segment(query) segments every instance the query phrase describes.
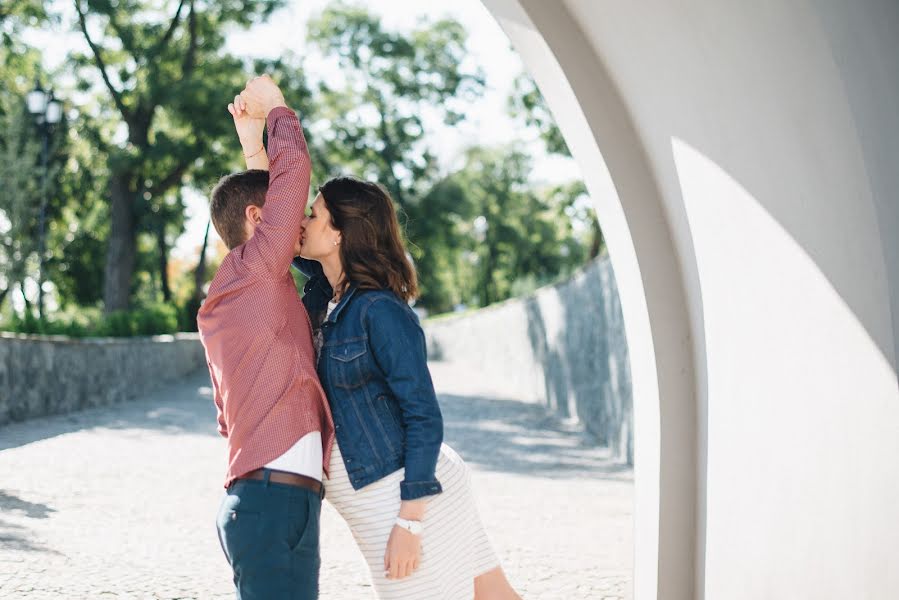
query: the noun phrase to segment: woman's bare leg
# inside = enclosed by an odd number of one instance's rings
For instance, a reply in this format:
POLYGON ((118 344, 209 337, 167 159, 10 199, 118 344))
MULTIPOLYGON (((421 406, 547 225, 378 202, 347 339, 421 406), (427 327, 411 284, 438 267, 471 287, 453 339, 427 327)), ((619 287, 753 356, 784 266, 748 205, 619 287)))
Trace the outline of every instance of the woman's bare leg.
POLYGON ((481 575, 475 578, 474 582, 475 586, 475 600, 521 600, 521 598, 512 588, 501 566, 496 568, 481 575))

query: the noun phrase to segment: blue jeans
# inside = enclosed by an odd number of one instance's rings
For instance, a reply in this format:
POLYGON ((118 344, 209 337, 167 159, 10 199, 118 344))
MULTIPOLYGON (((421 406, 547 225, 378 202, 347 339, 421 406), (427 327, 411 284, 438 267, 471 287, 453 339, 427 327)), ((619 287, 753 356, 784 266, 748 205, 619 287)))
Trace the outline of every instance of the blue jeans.
POLYGON ((270 482, 266 480, 237 480, 228 489, 222 501, 217 520, 218 534, 224 553, 232 568, 237 600, 316 600, 318 596, 318 581, 321 562, 319 548, 321 497, 310 490, 289 485, 270 482))

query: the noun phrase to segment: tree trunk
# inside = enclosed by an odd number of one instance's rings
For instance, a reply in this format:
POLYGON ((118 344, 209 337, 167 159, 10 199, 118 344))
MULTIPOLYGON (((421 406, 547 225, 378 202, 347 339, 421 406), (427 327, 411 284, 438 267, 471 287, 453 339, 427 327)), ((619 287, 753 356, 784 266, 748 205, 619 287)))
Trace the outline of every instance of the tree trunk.
POLYGON ((589 259, 593 259, 597 257, 601 251, 604 244, 604 237, 601 228, 597 219, 594 214, 592 221, 592 234, 591 245, 589 251, 589 259))
POLYGON ((203 285, 205 281, 206 263, 206 256, 208 244, 208 237, 210 228, 211 220, 207 223, 198 263, 195 272, 195 282, 194 299, 197 306, 199 306, 203 298, 203 285))
POLYGON ((31 303, 28 299, 25 288, 25 284, 24 280, 20 280, 17 284, 18 286, 24 302, 24 312, 25 318, 32 317, 34 316, 32 312, 31 303))
POLYGON ((165 238, 165 223, 160 221, 156 232, 161 288, 163 296, 164 302, 171 303, 171 292, 168 277, 168 250, 165 238))
POLYGON ((188 316, 190 320, 188 325, 192 331, 197 331, 196 317, 203 300, 203 286, 205 281, 206 271, 206 257, 208 245, 208 237, 211 221, 208 221, 198 262, 194 275, 194 282, 195 284, 194 293, 188 304, 187 308, 188 316))
POLYGON ((109 190, 111 202, 110 220, 111 219, 105 270, 104 293, 104 310, 107 314, 114 311, 128 309, 130 301, 132 277, 135 265, 136 251, 136 238, 133 190, 130 185, 132 178, 129 173, 116 173, 111 177, 109 190))
POLYGON ((495 248, 490 239, 486 239, 487 247, 487 253, 483 268, 482 291, 482 307, 488 306, 495 301, 494 286, 494 271, 496 267, 496 259, 495 248))

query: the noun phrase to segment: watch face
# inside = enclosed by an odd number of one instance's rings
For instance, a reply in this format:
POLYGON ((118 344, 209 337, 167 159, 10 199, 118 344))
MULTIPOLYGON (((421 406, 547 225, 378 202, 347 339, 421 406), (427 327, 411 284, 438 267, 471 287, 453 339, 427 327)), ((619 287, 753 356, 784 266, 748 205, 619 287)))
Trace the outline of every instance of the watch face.
POLYGON ((421 534, 423 530, 423 526, 421 522, 413 521, 402 519, 398 519, 397 524, 411 533, 415 535, 421 534))

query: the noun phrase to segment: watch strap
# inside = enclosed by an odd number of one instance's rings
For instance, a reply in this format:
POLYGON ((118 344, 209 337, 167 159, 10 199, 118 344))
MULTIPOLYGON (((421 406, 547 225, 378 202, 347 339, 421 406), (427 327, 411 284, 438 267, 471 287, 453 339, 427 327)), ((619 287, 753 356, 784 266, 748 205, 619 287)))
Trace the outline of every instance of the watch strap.
POLYGON ((396 524, 405 529, 411 533, 415 535, 420 535, 423 529, 422 522, 420 521, 414 521, 405 519, 401 517, 397 517, 396 524))

